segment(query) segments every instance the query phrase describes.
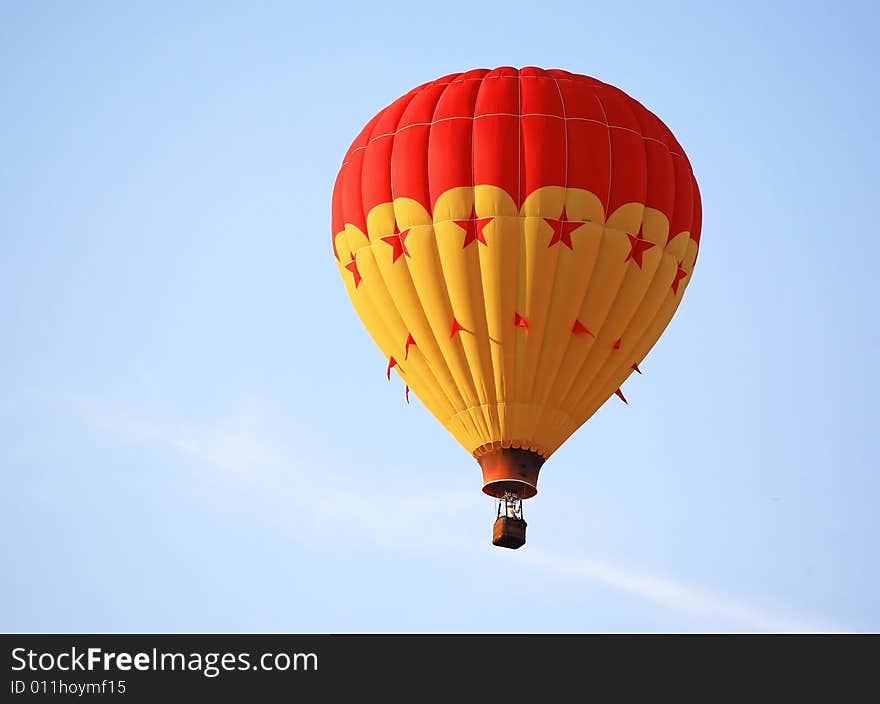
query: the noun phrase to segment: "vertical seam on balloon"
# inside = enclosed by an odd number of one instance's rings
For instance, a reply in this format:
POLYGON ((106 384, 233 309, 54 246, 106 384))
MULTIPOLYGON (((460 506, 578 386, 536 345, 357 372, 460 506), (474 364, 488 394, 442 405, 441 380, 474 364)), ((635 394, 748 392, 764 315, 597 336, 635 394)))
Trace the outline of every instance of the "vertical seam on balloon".
MULTIPOLYGON (((451 409, 455 410, 456 404, 446 391, 446 386, 441 382, 432 366, 431 361, 423 351, 422 355, 427 373, 424 375, 416 373, 415 377, 424 379, 428 388, 424 391, 432 391, 432 395, 441 400, 445 399, 451 409), (432 386, 436 386, 436 390, 431 389, 432 386)), ((381 237, 370 241, 370 248, 376 260, 376 267, 389 300, 403 323, 403 327, 409 330, 411 326, 398 303, 392 294, 388 282, 378 261, 379 253, 374 249, 383 243, 381 237)), ((393 175, 393 159, 389 159, 389 194, 393 217, 396 226, 397 218, 394 210, 393 175)), ((404 260, 411 289, 424 315, 423 307, 416 288, 409 271, 405 256, 400 258, 404 260)), ((398 119, 398 124, 407 109, 405 105, 398 119)), ((395 138, 391 137, 391 153, 393 153, 393 142, 395 138)), ((430 325, 425 318, 425 326, 430 330, 430 325)), ((399 360, 398 364, 403 370, 404 365, 399 360)), ((370 214, 366 213, 365 222, 370 214)), ((463 406, 465 399, 461 399, 463 406)))
MULTIPOLYGON (((690 280, 681 289, 680 295, 667 293, 659 304, 655 313, 640 332, 637 342, 631 349, 638 352, 636 362, 641 361, 638 357, 642 357, 650 351, 668 326, 681 302, 690 280), (674 304, 668 313, 664 313, 664 307, 671 296, 674 304), (665 323, 658 331, 655 326, 664 316, 668 316, 665 323)), ((603 374, 601 383, 589 385, 584 391, 574 407, 583 409, 580 415, 587 413, 587 418, 593 415, 605 402, 613 391, 610 387, 615 385, 615 377, 622 372, 626 374, 624 380, 632 373, 626 373, 629 365, 625 361, 603 374), (590 387, 596 390, 591 392, 590 387)), ((674 233, 670 227, 663 251, 664 258, 668 253, 675 261, 675 256, 666 251, 666 247, 674 238, 693 227, 692 217, 687 228, 674 233)), ((671 226, 675 213, 676 196, 673 196, 670 214, 664 213, 671 226)), ((645 294, 656 281, 663 263, 661 259, 645 294)), ((654 115, 646 111, 650 117, 656 121, 662 132, 669 129, 654 115)), ((667 149, 667 155, 674 170, 676 153, 667 149)), ((627 331, 632 321, 630 320, 626 326, 627 331)), ((678 187, 673 179, 673 189, 678 187)), ((688 173, 692 176, 692 170, 688 169, 688 173)), ((643 305, 644 297, 638 306, 643 305)), ((690 275, 694 268, 692 264, 690 275)))
MULTIPOLYGON (((692 232, 694 208, 693 185, 691 186, 691 208, 687 222, 687 227, 674 234, 676 235, 684 231, 692 232)), ((657 121, 661 131, 665 136, 675 142, 675 138, 667 126, 658 118, 654 116, 657 121)), ((669 217, 671 226, 675 219, 678 195, 676 191, 671 210, 669 217)), ((686 168, 692 184, 695 184, 692 168, 687 158, 682 155, 682 159, 685 163, 686 168)), ((673 172, 673 187, 677 189, 677 175, 678 167, 677 163, 673 158, 672 162, 673 172)), ((670 240, 673 236, 670 226, 670 240)), ((671 153, 671 148, 667 147, 671 153)))
MULTIPOLYGON (((655 335, 653 335, 653 341, 645 347, 645 340, 651 338, 657 321, 662 316, 664 306, 670 294, 667 295, 658 307, 657 311, 645 327, 641 334, 637 343, 633 349, 641 351, 643 348, 646 354, 651 350, 672 319, 683 298, 690 281, 688 281, 681 290, 681 294, 677 298, 668 319, 662 329, 655 335)), ((593 394, 584 393, 577 405, 588 411, 593 408, 591 415, 596 412, 607 399, 607 397, 601 398, 603 394, 602 389, 607 388, 609 379, 613 379, 619 371, 625 371, 626 367, 625 362, 606 376, 603 382, 593 394)), ((692 214, 689 222, 687 228, 674 233, 670 227, 668 232, 666 246, 676 237, 684 232, 690 233, 693 227, 693 205, 692 208, 692 214)), ((676 202, 676 194, 673 193, 672 203, 670 212, 667 217, 671 226, 675 216, 676 202)), ((668 148, 667 153, 674 171, 676 167, 675 158, 678 154, 668 148)), ((668 130, 659 118, 649 113, 652 119, 656 120, 661 129, 661 133, 668 132, 668 130)), ((688 171, 691 177, 691 189, 695 192, 695 179, 693 179, 692 169, 688 168, 688 171)), ((677 188, 677 180, 673 176, 673 189, 677 188)), ((695 267, 695 261, 689 273, 689 280, 695 267)), ((672 293, 673 299, 676 300, 676 294, 672 293)), ((663 255, 667 254, 665 245, 663 255)), ((686 249, 689 245, 685 244, 686 249)), ((654 281, 652 278, 652 285, 654 281)))
MULTIPOLYGON (((493 428, 489 427, 489 437, 487 441, 492 441, 496 434, 500 437, 504 431, 502 427, 502 415, 499 409, 499 404, 503 402, 502 390, 497 383, 497 379, 503 379, 503 348, 500 352, 502 361, 502 367, 499 375, 495 365, 490 332, 485 291, 483 285, 483 276, 482 255, 478 241, 474 246, 476 250, 477 265, 479 274, 479 287, 480 299, 483 303, 482 308, 486 337, 485 341, 493 391, 494 407, 488 414, 494 413, 497 426, 497 434, 493 428)), ((471 109, 471 175, 470 184, 473 200, 473 212, 476 218, 474 227, 478 227, 479 217, 476 211, 476 182, 475 167, 476 159, 475 146, 476 124, 475 115, 480 92, 486 84, 482 77, 476 92, 471 109)), ((493 246, 497 247, 498 243, 493 241, 493 246)))
MULTIPOLYGON (((426 327, 432 334, 434 346, 437 352, 437 356, 440 361, 445 367, 446 373, 457 393, 460 404, 451 403, 453 413, 457 413, 459 406, 463 409, 469 406, 466 396, 451 369, 444 355, 436 333, 425 314, 426 327)), ((430 203, 431 198, 430 193, 430 172, 427 170, 425 184, 428 192, 427 197, 429 202, 427 209, 432 221, 431 226, 430 238, 436 249, 436 231, 432 213, 433 209, 430 203)), ((424 303, 420 295, 408 262, 403 257, 409 279, 418 302, 424 312, 424 303)), ((444 286, 443 292, 449 302, 448 291, 446 287, 445 276, 441 284, 444 286)), ((442 271, 442 262, 439 261, 439 253, 435 250, 435 255, 438 259, 438 267, 442 271)), ((430 138, 429 133, 426 138, 426 171, 427 169, 427 142, 430 138)), ((475 435, 478 435, 478 428, 471 422, 475 435)), ((394 202, 393 183, 392 178, 392 207, 394 202)), ((394 163, 393 154, 393 143, 391 165, 394 163)), ((442 90, 438 95, 437 102, 442 94, 442 90)), ((395 130, 395 135, 400 132, 400 130, 395 130)), ((434 110, 436 110, 437 103, 435 101, 434 110)))
MULTIPOLYGON (((549 376, 545 385, 545 390, 541 399, 537 399, 539 403, 546 404, 548 398, 552 393, 559 375, 572 348, 574 337, 570 336, 555 368, 549 376)), ((607 204, 602 204, 603 212, 603 222, 601 223, 600 242, 593 260, 593 266, 587 274, 578 311, 582 309, 589 293, 592 276, 598 261, 605 232, 605 220, 607 220, 607 204)), ((552 76, 560 95, 564 118, 566 142, 565 199, 567 207, 568 187, 568 136, 567 125, 569 120, 576 119, 568 116, 565 107, 565 102, 563 94, 557 80, 556 76, 552 76)), ((574 84, 582 84, 586 88, 592 89, 592 85, 585 81, 575 81, 571 79, 565 79, 574 84)), ((610 173, 610 134, 609 136, 609 175, 610 173)), ((607 130, 608 125, 597 120, 589 120, 601 124, 605 124, 607 130)), ((598 199, 598 194, 594 194, 598 199)))
POLYGON ((522 141, 523 137, 522 132, 522 78, 519 69, 515 69, 517 85, 517 157, 518 161, 517 178, 517 209, 521 208, 523 196, 522 191, 522 141))
POLYGON ((562 92, 556 77, 551 74, 550 76, 555 85, 559 96, 562 113, 564 132, 564 146, 565 150, 564 167, 564 190, 565 200, 567 203, 568 187, 568 117, 562 92))
MULTIPOLYGON (((395 206, 394 179, 393 175, 394 161, 393 156, 395 138, 400 131, 400 123, 413 99, 425 89, 429 84, 424 84, 415 91, 401 112, 391 138, 391 154, 389 161, 390 195, 395 226, 399 231, 398 221, 395 206)), ((425 329, 431 330, 431 326, 424 311, 424 306, 415 283, 406 256, 401 256, 412 292, 419 305, 425 329)), ((450 405, 454 412, 458 404, 449 394, 446 389, 446 384, 440 382, 431 360, 423 347, 421 352, 425 365, 450 405)), ((464 399, 459 390, 451 373, 446 369, 447 375, 458 395, 458 399, 462 407, 466 405, 464 399)), ((442 353, 435 339, 436 356, 445 363, 442 353)), ((407 329, 411 328, 404 319, 407 329)))
MULTIPOLYGON (((432 327, 427 315, 425 315, 425 321, 427 329, 431 331, 434 345, 437 351, 437 356, 441 363, 445 368, 446 374, 457 392, 459 403, 452 402, 451 405, 454 413, 458 413, 458 407, 463 409, 468 407, 468 403, 462 390, 462 388, 449 366, 448 362, 443 354, 442 348, 437 338, 437 334, 432 327)), ((404 264, 416 299, 424 312, 425 307, 418 288, 415 283, 409 264, 404 256, 404 264)), ((428 190, 428 204, 426 210, 431 216, 430 191, 430 185, 428 175, 426 172, 425 185, 428 190)), ((435 224, 432 217, 430 236, 433 242, 436 237, 435 224)), ((445 280, 443 281, 444 291, 447 301, 449 297, 445 280)), ((392 206, 393 206, 395 194, 392 189, 392 206)), ((395 130, 395 136, 403 130, 395 130)), ((390 165, 394 163, 393 157, 390 165)), ((426 152, 426 164, 427 162, 427 150, 426 152)), ((473 427, 476 433, 477 428, 473 427)), ((393 178, 392 180, 392 188, 393 190, 393 178)), ((438 269, 440 265, 438 261, 438 269)))
MULTIPOLYGON (((373 243, 367 225, 367 219, 369 211, 365 197, 364 184, 366 174, 365 169, 367 151, 365 150, 362 156, 360 166, 360 190, 361 210, 363 218, 364 228, 364 232, 368 242, 373 243)), ((369 147, 373 142, 372 138, 384 115, 390 105, 379 112, 370 134, 367 138, 366 147, 369 147)))
MULTIPOLYGON (((346 197, 344 197, 344 190, 346 185, 346 181, 350 178, 351 167, 350 162, 345 164, 341 168, 340 178, 342 181, 340 188, 343 189, 343 194, 340 205, 343 216, 343 231, 347 231, 347 225, 359 222, 354 217, 350 217, 351 210, 346 197)), ((349 244, 347 236, 346 237, 346 244, 349 244)), ((351 252, 351 247, 348 248, 351 252)))
MULTIPOLYGON (((594 344, 589 350, 587 355, 581 362, 574 380, 563 396, 561 403, 567 407, 572 407, 572 401, 579 402, 590 385, 591 381, 597 377, 608 362, 615 354, 614 349, 610 352, 594 344), (594 372, 587 378, 584 374, 584 369, 594 356, 605 354, 605 360, 600 359, 598 366, 594 372), (584 391, 578 393, 574 400, 571 395, 580 385, 584 387, 584 391)), ((625 269, 612 298, 611 304, 605 314, 601 323, 594 332, 597 340, 602 336, 602 330, 613 313, 621 291, 626 284, 628 269, 625 269)), ((641 231, 645 206, 643 196, 641 204, 642 210, 639 225, 639 231, 641 231)), ((607 113, 599 95, 594 91, 597 98, 607 119, 607 113)), ((613 174, 610 170, 611 162, 610 158, 609 163, 609 185, 613 178, 613 174)), ((609 208, 611 201, 611 194, 613 189, 609 186, 609 208)), ((622 337, 625 330, 625 326, 618 336, 622 337)), ((618 210, 627 204, 621 204, 614 212, 618 210)), ((644 141, 640 142, 644 149, 644 141)), ((647 169, 647 162, 644 167, 647 169)), ((624 105, 628 102, 624 100, 624 105)))
POLYGON ((343 171, 346 168, 344 163, 340 168, 336 178, 331 196, 331 242, 332 252, 337 262, 341 261, 336 241, 338 235, 345 230, 345 224, 344 209, 342 204, 343 200, 341 191, 342 187, 342 182, 344 178, 343 171), (336 197, 337 191, 339 194, 338 208, 341 213, 341 223, 335 222, 334 212, 336 204, 336 197), (342 229, 337 232, 337 227, 341 224, 342 229))
MULTIPOLYGON (((534 344, 538 346, 538 352, 535 358, 535 367, 531 370, 531 375, 526 374, 526 379, 531 378, 531 387, 528 394, 528 399, 523 398, 532 404, 536 405, 537 376, 543 368, 542 364, 545 354, 545 347, 544 342, 547 338, 548 329, 555 298, 559 289, 557 278, 560 259, 565 255, 563 251, 564 246, 562 242, 558 242, 554 254, 552 273, 552 289, 547 300, 547 305, 543 312, 544 319, 540 339, 529 338, 529 344, 534 344)), ((563 200, 562 211, 559 215, 560 219, 560 227, 564 227, 561 223, 562 213, 566 212, 568 175, 567 161, 568 143, 564 101, 558 83, 551 77, 556 87, 563 115, 564 139, 564 155, 563 200)), ((524 431, 524 439, 534 442, 536 433, 541 425, 542 418, 536 415, 532 420, 531 426, 524 431)), ((541 213, 541 220, 545 214, 541 213)))
MULTIPOLYGON (((556 77, 552 73, 548 72, 555 85, 559 96, 563 119, 564 131, 564 155, 563 212, 567 213, 569 186, 568 180, 569 170, 568 156, 569 152, 568 117, 563 93, 556 77)), ((548 378, 545 387, 545 394, 549 394, 565 359, 572 342, 569 336, 555 369, 547 371, 548 378)), ((560 252, 557 258, 554 270, 554 286, 549 305, 554 308, 559 289, 557 279, 559 268, 558 264, 561 254, 562 242, 559 243, 560 252)), ((546 369, 543 364, 544 356, 543 347, 538 362, 538 369, 546 369)), ((535 397, 538 385, 536 383, 532 393, 533 398, 538 401, 535 397)), ((543 399, 540 403, 544 403, 547 399, 543 399)))
MULTIPOLYGON (((380 281, 370 281, 366 282, 364 291, 371 303, 376 316, 386 322, 386 328, 393 329, 393 325, 387 325, 387 316, 390 311, 386 311, 386 306, 376 304, 376 296, 379 292, 373 292, 373 284, 377 287, 382 286, 386 298, 391 304, 391 308, 400 320, 401 325, 404 329, 408 327, 405 319, 390 290, 380 267, 374 247, 376 243, 381 243, 381 239, 372 240, 369 235, 366 225, 369 213, 363 211, 363 217, 368 245, 359 249, 368 248, 373 259, 380 281)), ((366 152, 361 161, 361 171, 360 175, 361 189, 361 209, 365 211, 363 192, 363 185, 365 177, 366 152)), ((424 376, 416 372, 412 375, 414 379, 420 379, 424 376)), ((436 378, 432 370, 428 369, 430 376, 436 378)), ((430 379, 426 379, 426 385, 430 387, 430 379)), ((441 400, 446 392, 440 395, 441 400)), ((381 119, 376 121, 377 127, 381 119)), ((454 410, 456 405, 450 404, 454 410)), ((438 381, 437 386, 442 389, 438 381)), ((378 114, 383 115, 384 110, 378 114)), ((389 179, 391 174, 389 170, 389 179)))
MULTIPOLYGON (((570 406, 575 410, 582 406, 585 399, 591 394, 591 388, 596 386, 593 382, 598 379, 602 379, 603 383, 598 386, 602 388, 607 381, 608 376, 614 372, 621 365, 615 362, 616 353, 612 352, 601 363, 589 379, 583 390, 570 406)), ((669 232, 667 227, 667 239, 661 251, 661 257, 646 283, 639 299, 634 305, 631 315, 624 323, 619 333, 619 339, 625 337, 629 331, 633 318, 637 315, 663 264, 663 254, 665 254, 665 247, 669 240, 669 232)), ((640 231, 644 229, 645 214, 647 209, 648 191, 651 178, 649 157, 645 141, 641 139, 640 143, 643 149, 645 169, 645 190, 641 195, 642 213, 639 226, 640 231)), ((620 292, 627 286, 628 274, 632 273, 631 269, 625 273, 608 313, 606 320, 614 313, 619 300, 620 292)), ((641 122, 633 110, 629 100, 620 100, 621 108, 628 111, 633 120, 638 124, 641 132, 641 122)), ((665 215, 668 223, 670 217, 665 215)))
MULTIPOLYGON (((602 111, 608 136, 608 191, 606 201, 602 203, 603 213, 603 219, 599 242, 593 262, 593 266, 589 273, 587 281, 578 311, 582 311, 585 305, 590 298, 594 282, 594 275, 602 255, 602 251, 607 239, 606 225, 612 214, 609 210, 611 201, 612 181, 612 146, 610 130, 608 126, 607 113, 596 91, 596 86, 587 84, 586 86, 592 93, 602 111)), ((593 341, 577 365, 575 374, 571 378, 562 392, 556 395, 561 400, 566 399, 572 387, 577 381, 579 373, 596 348, 604 318, 601 324, 594 325, 595 329, 590 329, 593 333, 593 341)), ((564 357, 547 393, 552 394, 565 359, 564 357)), ((572 341, 569 341, 569 349, 572 349, 572 341)))
MULTIPOLYGON (((439 245, 436 228, 433 224, 433 216, 434 206, 430 182, 431 172, 426 158, 428 197, 431 202, 430 210, 434 235, 433 239, 434 251, 442 278, 443 291, 446 297, 449 309, 455 319, 455 312, 449 292, 449 288, 447 276, 439 250, 439 245)), ((451 343, 451 348, 467 371, 465 378, 470 377, 470 389, 473 399, 481 404, 480 396, 477 391, 478 385, 463 343, 460 338, 451 343)), ((471 416, 478 437, 487 437, 489 428, 481 428, 476 420, 486 420, 479 416, 471 416)), ((448 88, 448 84, 438 95, 433 110, 432 123, 440 101, 448 88)), ((431 130, 429 127, 428 138, 428 156, 430 153, 431 130)), ((447 365, 452 373, 451 366, 447 360, 447 365)), ((466 406, 473 405, 468 403, 464 398, 466 406)))
MULTIPOLYGON (((485 378, 487 369, 485 363, 487 358, 491 369, 491 351, 488 347, 488 325, 485 312, 485 299, 482 288, 482 272, 480 258, 480 243, 475 241, 473 251, 465 252, 462 264, 465 268, 464 276, 468 292, 468 300, 473 302, 470 307, 474 326, 479 327, 477 319, 481 314, 486 328, 485 347, 477 329, 473 330, 469 340, 475 348, 476 356, 469 354, 464 340, 459 337, 468 369, 472 377, 481 415, 486 424, 486 433, 484 437, 491 438, 492 434, 491 414, 496 413, 497 395, 489 395, 490 385, 485 378), (473 282, 468 270, 473 266, 469 258, 476 260, 477 288, 474 288, 473 282)), ((471 171, 473 176, 473 146, 471 152, 471 171)), ((472 208, 468 215, 468 220, 475 207, 475 200, 472 200, 472 208)), ((470 194, 473 199, 475 194, 471 183, 470 194)), ((494 393, 494 378, 490 384, 494 393)), ((446 95, 446 90, 452 90, 451 86, 442 93, 446 95)), ((472 226, 477 227, 476 218, 472 226)), ((447 271, 443 268, 444 278, 447 271)), ((470 133, 473 137, 473 128, 470 133)), ((475 104, 471 109, 472 114, 475 104)))
POLYGON ((610 217, 611 207, 611 196, 613 185, 613 158, 611 132, 606 109, 594 85, 591 89, 602 111, 608 136, 608 152, 609 156, 608 173, 608 189, 606 201, 603 208, 606 214, 606 221, 610 217))
POLYGON ((694 241, 696 248, 694 255, 694 259, 691 268, 694 269, 699 255, 700 243, 699 239, 701 234, 702 222, 702 203, 698 185, 695 177, 691 171, 690 185, 692 192, 692 210, 688 230, 688 239, 694 241), (700 226, 696 233, 694 231, 698 216, 696 216, 699 211, 700 226), (693 240, 695 233, 697 238, 693 240))
MULTIPOLYGON (((604 209, 605 215, 599 249, 598 247, 590 283, 587 288, 584 299, 581 305, 581 310, 590 296, 592 276, 601 257, 602 249, 607 239, 605 225, 613 214, 611 210, 613 187, 613 151, 611 131, 611 127, 606 109, 597 89, 598 85, 590 87, 602 112, 608 136, 608 193, 604 209)), ((613 299, 611 305, 600 322, 594 328, 594 342, 587 351, 586 356, 582 359, 572 380, 562 397, 563 403, 567 403, 569 394, 580 378, 584 367, 599 348, 596 343, 601 335, 602 329, 607 321, 613 305, 613 299)), ((617 295, 626 277, 625 271, 615 294, 617 295)))
MULTIPOLYGON (((521 78, 518 70, 516 70, 517 92, 517 113, 516 117, 517 131, 517 177, 516 181, 517 195, 515 203, 517 215, 517 243, 518 247, 516 279, 517 283, 516 310, 522 310, 526 302, 526 273, 525 260, 526 256, 525 245, 525 220, 522 216, 521 174, 522 140, 522 121, 521 78)), ((512 339, 514 351, 513 377, 511 387, 511 398, 508 403, 517 403, 522 397, 522 375, 520 371, 523 367, 528 340, 523 335, 515 334, 512 339)))
MULTIPOLYGON (((341 207, 343 215, 343 230, 346 231, 346 225, 351 224, 360 223, 363 218, 363 204, 362 187, 358 188, 359 197, 357 201, 357 216, 352 213, 349 199, 345 197, 341 197, 341 207)), ((344 191, 347 183, 352 177, 354 170, 351 159, 343 164, 340 170, 340 177, 342 181, 341 187, 344 191)), ((349 246, 350 253, 353 250, 346 235, 346 241, 349 246)), ((368 240, 368 234, 364 233, 365 236, 368 240)), ((363 228, 366 229, 365 223, 363 228)))

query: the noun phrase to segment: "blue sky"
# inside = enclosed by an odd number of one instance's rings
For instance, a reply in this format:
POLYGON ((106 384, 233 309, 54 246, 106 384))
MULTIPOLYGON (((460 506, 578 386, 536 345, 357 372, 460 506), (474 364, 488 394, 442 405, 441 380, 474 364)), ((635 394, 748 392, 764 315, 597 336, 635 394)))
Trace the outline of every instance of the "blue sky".
POLYGON ((16 631, 218 631, 369 632, 880 630, 878 523, 877 243, 876 12, 868 3, 711 3, 454 3, 439 3, 5 3, 0 11, 0 441, 4 492, 0 493, 0 629, 16 631), (417 402, 404 405, 402 383, 384 379, 385 362, 355 318, 329 252, 329 198, 337 168, 350 141, 375 112, 414 85, 457 70, 501 65, 559 67, 616 84, 661 116, 685 146, 701 187, 705 219, 699 264, 678 314, 635 378, 625 384, 628 407, 613 398, 545 465, 539 496, 526 504, 530 542, 516 553, 489 545, 493 501, 481 494, 478 467, 417 402))

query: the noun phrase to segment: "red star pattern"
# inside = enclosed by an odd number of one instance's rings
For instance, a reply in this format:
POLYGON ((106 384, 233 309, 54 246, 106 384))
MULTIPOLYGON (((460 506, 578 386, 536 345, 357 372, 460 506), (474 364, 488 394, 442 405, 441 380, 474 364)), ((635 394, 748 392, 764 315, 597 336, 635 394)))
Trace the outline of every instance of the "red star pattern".
POLYGON ((358 287, 362 279, 362 277, 359 271, 355 258, 353 251, 350 256, 351 256, 351 261, 345 265, 345 269, 349 270, 353 275, 354 283, 356 288, 358 287))
POLYGON ((594 337, 596 336, 585 326, 578 320, 575 320, 572 330, 572 334, 587 334, 594 337))
POLYGON ((407 257, 411 256, 406 247, 405 240, 410 232, 410 228, 400 231, 395 223, 394 234, 382 237, 381 240, 393 248, 392 255, 392 263, 396 262, 402 255, 407 257))
POLYGON ((519 313, 515 313, 515 319, 514 323, 516 327, 523 327, 527 332, 529 327, 527 321, 519 313))
POLYGON ((405 344, 405 360, 408 359, 409 347, 416 344, 416 343, 411 333, 408 334, 405 344))
POLYGON ((572 233, 586 223, 583 221, 569 221, 564 208, 560 218, 543 218, 548 225, 552 228, 553 234, 548 244, 548 248, 560 242, 573 251, 572 233))
POLYGON ((628 401, 627 400, 623 394, 620 388, 618 387, 614 393, 626 404, 628 405, 628 401))
POLYGON ((635 371, 640 374, 643 374, 638 366, 638 363, 633 363, 632 368, 635 371))
POLYGON ((450 335, 450 338, 454 337, 457 332, 464 330, 463 326, 454 318, 453 318, 450 335))
POLYGON ((687 276, 687 273, 682 267, 680 262, 678 266, 675 277, 671 285, 674 294, 677 295, 679 286, 681 280, 687 276))
POLYGON ((393 356, 389 358, 388 365, 386 371, 386 375, 389 381, 390 379, 391 369, 398 364, 393 356))
POLYGON ((483 218, 478 218, 473 206, 469 219, 458 220, 454 220, 454 223, 465 231, 465 234, 462 248, 465 248, 474 241, 478 241, 484 245, 488 245, 485 236, 484 229, 488 223, 494 219, 493 217, 483 218))
POLYGON ((637 236, 626 233, 629 240, 631 249, 624 261, 626 262, 633 260, 639 268, 642 268, 644 252, 656 245, 654 243, 644 239, 641 229, 637 236))

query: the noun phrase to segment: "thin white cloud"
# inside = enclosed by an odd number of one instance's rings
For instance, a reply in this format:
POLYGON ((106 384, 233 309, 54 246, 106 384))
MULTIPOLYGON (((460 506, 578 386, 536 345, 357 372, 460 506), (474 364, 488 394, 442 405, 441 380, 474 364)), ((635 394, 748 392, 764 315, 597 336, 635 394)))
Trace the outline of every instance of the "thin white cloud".
MULTIPOLYGON (((292 449, 277 430, 284 427, 269 403, 256 401, 245 404, 235 414, 207 423, 169 419, 165 413, 134 413, 123 404, 83 397, 75 399, 75 411, 94 432, 116 442, 144 446, 175 454, 196 472, 209 474, 215 482, 226 481, 232 490, 254 498, 267 508, 263 516, 288 537, 309 547, 337 545, 355 533, 358 540, 368 539, 383 547, 405 551, 424 551, 427 542, 433 549, 462 553, 475 550, 466 537, 450 532, 449 523, 440 512, 468 503, 465 497, 449 493, 420 500, 408 493, 390 494, 385 488, 380 492, 358 475, 348 475, 302 455, 302 449, 292 449), (399 527, 417 521, 423 528, 415 539, 399 527), (362 516, 352 507, 365 506, 362 516)), ((557 577, 601 585, 639 598, 666 609, 714 624, 729 624, 728 630, 779 632, 838 632, 846 629, 808 619, 779 615, 736 599, 664 577, 650 574, 580 555, 557 556, 533 548, 517 556, 521 562, 557 577)))
POLYGON ((685 615, 704 618, 713 623, 731 624, 733 630, 796 633, 838 632, 843 629, 811 620, 777 615, 730 597, 710 592, 670 579, 635 571, 584 556, 555 556, 533 551, 523 557, 531 564, 562 576, 600 583, 617 590, 637 596, 663 607, 685 615))
POLYGON ((252 399, 228 416, 205 422, 178 419, 165 412, 144 410, 135 413, 124 404, 91 397, 78 397, 72 401, 75 411, 95 433, 116 442, 168 451, 186 463, 187 468, 219 490, 224 486, 263 506, 262 519, 273 524, 275 528, 306 547, 338 545, 341 537, 368 538, 384 547, 406 550, 424 550, 426 545, 439 550, 453 550, 466 543, 442 519, 441 512, 468 503, 468 497, 435 490, 428 496, 405 491, 403 486, 397 493, 384 487, 380 493, 363 473, 346 473, 309 454, 309 443, 289 439, 291 423, 279 421, 280 415, 267 400, 252 399), (402 524, 421 526, 418 537, 399 529, 402 524))

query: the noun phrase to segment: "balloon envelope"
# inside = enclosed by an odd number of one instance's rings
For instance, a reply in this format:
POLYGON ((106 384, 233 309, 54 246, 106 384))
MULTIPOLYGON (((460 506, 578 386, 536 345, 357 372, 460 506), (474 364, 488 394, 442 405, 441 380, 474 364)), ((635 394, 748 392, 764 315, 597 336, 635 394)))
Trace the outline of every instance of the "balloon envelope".
POLYGON ((504 68, 450 75, 415 88, 378 113, 351 144, 340 169, 332 197, 332 250, 353 307, 394 371, 466 450, 478 458, 499 448, 517 448, 546 459, 616 391, 653 346, 673 316, 690 281, 697 254, 701 222, 700 196, 688 159, 669 129, 653 114, 623 92, 596 79, 559 70, 504 68))

